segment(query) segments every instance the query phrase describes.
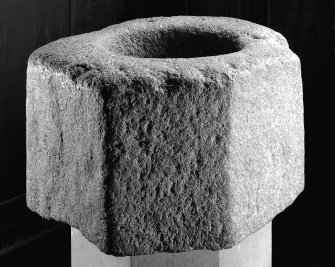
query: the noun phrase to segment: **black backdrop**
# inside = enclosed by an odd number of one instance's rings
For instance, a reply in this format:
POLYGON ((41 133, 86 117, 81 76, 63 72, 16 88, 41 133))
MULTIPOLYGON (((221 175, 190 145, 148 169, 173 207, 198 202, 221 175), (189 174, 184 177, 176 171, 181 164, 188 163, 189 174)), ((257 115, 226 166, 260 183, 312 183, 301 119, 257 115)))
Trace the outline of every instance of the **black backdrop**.
POLYGON ((287 38, 291 49, 301 58, 304 92, 306 143, 306 189, 293 204, 273 220, 273 266, 330 266, 326 261, 332 250, 330 242, 334 235, 330 204, 332 200, 331 183, 333 179, 334 143, 331 138, 335 137, 333 126, 335 106, 332 97, 334 68, 331 64, 334 58, 334 1, 318 0, 185 0, 62 0, 0 0, 0 260, 16 267, 22 259, 26 265, 45 266, 70 266, 70 231, 69 227, 59 223, 44 220, 29 211, 25 206, 25 79, 27 58, 32 51, 42 45, 62 37, 92 31, 116 23, 135 18, 157 16, 190 15, 227 16, 249 20, 272 28, 282 33, 287 38))

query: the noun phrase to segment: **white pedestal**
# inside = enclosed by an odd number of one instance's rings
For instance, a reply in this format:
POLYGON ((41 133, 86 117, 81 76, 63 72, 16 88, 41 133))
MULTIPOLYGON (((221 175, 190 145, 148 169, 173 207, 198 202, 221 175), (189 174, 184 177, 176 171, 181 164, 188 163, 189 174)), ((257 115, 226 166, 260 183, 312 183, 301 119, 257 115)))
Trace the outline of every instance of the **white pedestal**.
POLYGON ((219 251, 214 251, 201 250, 182 253, 158 253, 151 255, 124 257, 115 257, 110 255, 106 255, 82 236, 79 230, 72 228, 71 231, 72 263, 72 267, 189 267, 267 267, 271 267, 272 235, 271 223, 270 223, 254 234, 245 239, 245 240, 231 249, 226 249, 219 251))

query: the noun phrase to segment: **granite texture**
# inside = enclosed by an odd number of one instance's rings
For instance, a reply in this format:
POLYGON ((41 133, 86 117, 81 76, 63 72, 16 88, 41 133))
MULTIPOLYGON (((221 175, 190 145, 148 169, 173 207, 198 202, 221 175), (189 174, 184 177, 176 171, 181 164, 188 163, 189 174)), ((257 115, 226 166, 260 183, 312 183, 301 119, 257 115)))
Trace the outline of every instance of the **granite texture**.
POLYGON ((295 200, 304 187, 304 136, 302 84, 299 58, 290 50, 284 37, 271 29, 249 22, 232 18, 179 16, 138 19, 111 26, 95 32, 60 39, 35 50, 29 58, 27 73, 27 206, 45 218, 65 222, 79 229, 83 235, 105 253, 118 256, 151 254, 155 252, 180 252, 195 249, 219 250, 232 247, 265 225, 295 200))

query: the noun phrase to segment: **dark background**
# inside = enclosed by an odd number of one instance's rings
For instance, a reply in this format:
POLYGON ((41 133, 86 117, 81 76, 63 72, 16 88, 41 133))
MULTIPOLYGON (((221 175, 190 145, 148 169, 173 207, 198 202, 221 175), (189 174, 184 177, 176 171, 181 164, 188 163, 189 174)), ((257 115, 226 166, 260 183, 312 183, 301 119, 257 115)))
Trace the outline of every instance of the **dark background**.
POLYGON ((47 221, 29 211, 25 206, 25 91, 26 65, 29 54, 36 48, 59 38, 100 29, 112 24, 135 18, 157 16, 190 15, 226 16, 244 19, 267 26, 283 34, 287 38, 291 49, 301 58, 304 95, 306 140, 306 185, 305 190, 292 205, 273 220, 273 266, 331 266, 328 258, 334 250, 331 246, 331 239, 334 243, 334 223, 331 219, 333 196, 331 183, 334 178, 333 166, 334 156, 334 124, 335 107, 334 100, 331 96, 334 89, 334 1, 314 0, 192 0, 145 0, 139 1, 119 0, 0 0, 0 266, 18 266, 22 261, 27 266, 70 266, 70 227, 51 221, 47 221))

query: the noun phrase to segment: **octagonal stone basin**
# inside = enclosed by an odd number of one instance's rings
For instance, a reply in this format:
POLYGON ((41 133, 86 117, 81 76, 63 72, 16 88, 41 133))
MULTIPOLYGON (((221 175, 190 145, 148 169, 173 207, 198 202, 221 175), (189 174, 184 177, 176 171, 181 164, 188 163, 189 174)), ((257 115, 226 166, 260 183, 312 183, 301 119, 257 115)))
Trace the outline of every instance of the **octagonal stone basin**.
POLYGON ((33 52, 29 59, 27 73, 27 206, 45 218, 61 221, 79 229, 83 235, 105 253, 119 256, 149 254, 157 252, 180 252, 195 249, 219 250, 232 247, 267 224, 277 214, 291 204, 304 187, 304 135, 302 85, 299 59, 289 48, 284 37, 271 29, 239 19, 216 17, 180 17, 138 19, 111 26, 99 31, 61 39, 46 45, 33 52))

